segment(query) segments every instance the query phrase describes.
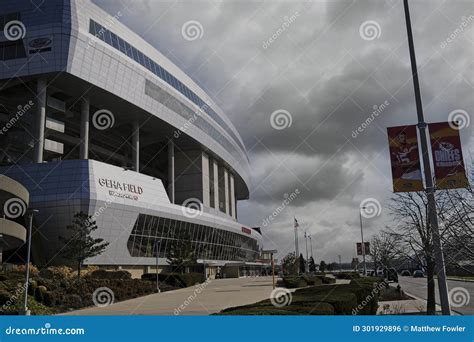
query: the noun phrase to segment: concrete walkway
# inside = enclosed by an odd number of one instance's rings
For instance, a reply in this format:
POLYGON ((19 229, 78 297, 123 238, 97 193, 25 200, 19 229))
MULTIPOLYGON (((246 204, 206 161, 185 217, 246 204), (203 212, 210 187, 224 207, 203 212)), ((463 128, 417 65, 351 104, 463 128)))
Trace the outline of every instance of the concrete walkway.
POLYGON ((62 315, 207 315, 218 312, 225 308, 242 305, 251 304, 269 298, 272 290, 272 277, 251 277, 253 278, 223 279, 210 280, 209 283, 182 289, 150 295, 120 302, 104 307, 93 307, 65 313, 62 315))

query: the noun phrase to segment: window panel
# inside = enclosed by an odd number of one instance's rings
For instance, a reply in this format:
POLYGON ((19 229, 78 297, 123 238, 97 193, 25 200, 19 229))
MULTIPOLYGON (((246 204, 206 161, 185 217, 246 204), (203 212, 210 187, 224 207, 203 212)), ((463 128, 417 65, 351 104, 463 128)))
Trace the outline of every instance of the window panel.
POLYGON ((144 58, 145 58, 142 52, 138 51, 138 59, 140 64, 144 66, 145 62, 144 63, 144 58))
POLYGON ((111 36, 112 46, 117 49, 119 49, 118 41, 118 37, 113 33, 111 31, 111 36))
POLYGON ((133 59, 132 48, 130 44, 128 42, 124 41, 125 45, 125 47, 126 53, 128 57, 133 59))
POLYGON ((126 54, 125 41, 119 37, 116 38, 118 38, 119 50, 121 52, 125 54, 126 54))

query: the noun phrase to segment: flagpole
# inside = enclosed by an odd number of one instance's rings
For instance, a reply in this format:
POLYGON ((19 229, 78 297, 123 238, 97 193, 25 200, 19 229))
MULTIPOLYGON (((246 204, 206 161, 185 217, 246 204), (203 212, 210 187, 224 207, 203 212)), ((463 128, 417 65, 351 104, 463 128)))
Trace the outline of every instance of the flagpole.
POLYGON ((298 227, 298 223, 296 219, 297 218, 294 218, 294 222, 295 240, 295 261, 297 268, 297 272, 298 276, 300 273, 299 260, 299 256, 298 239, 297 229, 298 227))

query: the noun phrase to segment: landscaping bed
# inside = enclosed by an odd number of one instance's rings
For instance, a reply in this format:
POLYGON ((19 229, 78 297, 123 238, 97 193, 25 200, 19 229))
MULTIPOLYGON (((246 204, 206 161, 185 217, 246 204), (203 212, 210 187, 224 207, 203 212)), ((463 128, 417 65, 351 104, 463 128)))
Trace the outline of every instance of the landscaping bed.
POLYGON ((282 281, 282 285, 287 288, 299 288, 309 286, 319 285, 326 284, 334 284, 336 281, 336 279, 322 275, 302 275, 300 276, 285 276, 282 281))
MULTIPOLYGON (((274 306, 270 298, 253 304, 238 307, 228 308, 217 314, 220 315, 355 315, 376 315, 378 307, 379 293, 386 285, 381 278, 372 277, 368 278, 352 280, 350 284, 333 284, 310 286, 298 289, 291 293, 287 294, 289 300, 285 301, 289 305, 281 306, 274 306)), ((300 280, 295 279, 295 282, 300 280)))
MULTIPOLYGON (((132 279, 130 273, 125 271, 109 271, 93 269, 82 272, 80 279, 76 278, 78 274, 67 267, 50 267, 40 271, 30 268, 31 279, 28 289, 28 306, 33 315, 48 315, 94 306, 93 293, 100 288, 108 288, 113 295, 113 301, 117 302, 151 294, 157 292, 156 285, 156 274, 145 276, 145 279, 132 279)), ((16 315, 22 308, 24 297, 24 288, 25 274, 23 269, 0 273, 0 315, 16 315)), ((204 280, 204 275, 192 273, 188 274, 160 274, 159 279, 161 292, 168 291, 193 285, 204 280)), ((102 304, 99 297, 98 302, 102 304)))

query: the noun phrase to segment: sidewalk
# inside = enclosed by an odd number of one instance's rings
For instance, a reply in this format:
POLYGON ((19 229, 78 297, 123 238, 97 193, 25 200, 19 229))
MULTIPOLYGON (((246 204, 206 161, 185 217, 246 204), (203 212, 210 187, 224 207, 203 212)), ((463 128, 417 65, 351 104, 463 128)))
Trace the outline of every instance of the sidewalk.
POLYGON ((254 277, 250 278, 222 279, 211 280, 206 286, 194 286, 177 290, 154 294, 120 302, 104 307, 93 307, 64 313, 61 315, 181 315, 208 315, 219 312, 225 308, 250 304, 269 298, 273 289, 271 277, 254 277))

